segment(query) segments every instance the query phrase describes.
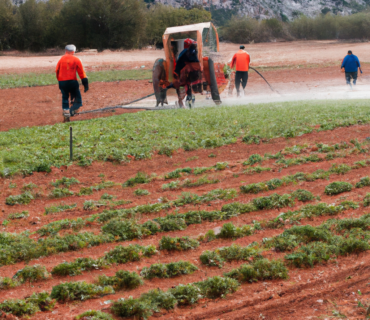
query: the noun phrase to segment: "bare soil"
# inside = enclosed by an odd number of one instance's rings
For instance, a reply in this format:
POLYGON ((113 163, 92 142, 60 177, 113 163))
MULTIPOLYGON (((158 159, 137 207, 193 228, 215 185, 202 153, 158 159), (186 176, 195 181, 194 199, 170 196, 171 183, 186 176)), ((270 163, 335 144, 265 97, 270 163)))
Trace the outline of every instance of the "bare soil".
MULTIPOLYGON (((50 174, 38 173, 25 178, 2 179, 0 199, 1 219, 6 219, 10 213, 28 210, 31 217, 14 221, 2 230, 10 232, 34 231, 52 221, 67 218, 84 217, 103 210, 91 211, 81 210, 84 200, 98 200, 104 192, 133 202, 125 207, 157 202, 160 197, 174 199, 184 191, 202 194, 217 188, 239 188, 242 184, 264 181, 273 178, 277 178, 300 171, 311 172, 321 168, 327 170, 334 163, 352 164, 356 161, 365 159, 366 155, 349 155, 345 158, 301 165, 252 175, 243 174, 242 163, 252 154, 275 153, 288 146, 319 143, 332 144, 357 138, 360 142, 367 137, 370 126, 365 125, 337 129, 327 132, 314 133, 291 139, 276 139, 260 145, 247 145, 241 142, 211 150, 198 150, 190 152, 179 150, 172 158, 156 155, 151 160, 135 161, 122 165, 107 163, 94 163, 89 167, 83 168, 73 165, 67 168, 54 168, 50 174), (106 179, 120 184, 140 171, 155 173, 160 177, 149 183, 132 188, 123 188, 119 186, 96 192, 92 195, 49 200, 47 196, 51 189, 50 182, 65 176, 77 178, 82 184, 70 187, 71 191, 78 191, 81 186, 90 186, 100 182, 99 174, 104 173, 106 179), (164 192, 160 187, 167 182, 160 176, 179 167, 193 167, 210 166, 222 161, 228 161, 230 169, 216 173, 221 182, 216 184, 164 192), (5 198, 12 194, 20 194, 23 184, 31 182, 37 184, 44 196, 26 205, 10 207, 5 205, 5 198), (77 203, 78 209, 51 215, 44 215, 44 208, 62 201, 67 204, 77 203), (137 197, 132 193, 139 187, 149 190, 150 196, 137 197), (18 186, 13 189, 8 188, 10 181, 18 186), (217 158, 208 158, 209 153, 215 154, 217 158)), ((173 311, 157 313, 154 318, 167 319, 264 319, 302 319, 330 318, 336 310, 351 319, 363 319, 365 309, 357 307, 358 301, 365 305, 370 301, 370 292, 368 288, 370 252, 344 257, 324 265, 308 269, 290 268, 288 280, 259 282, 252 284, 244 283, 236 293, 214 301, 204 299, 192 307, 177 308, 173 311)), ((210 276, 221 275, 243 263, 239 262, 227 263, 222 269, 203 266, 198 259, 203 250, 211 250, 234 243, 245 245, 282 233, 282 229, 267 229, 250 236, 236 240, 219 240, 202 244, 198 249, 185 252, 164 252, 138 262, 114 266, 104 270, 97 270, 73 277, 54 277, 49 280, 4 291, 1 300, 26 297, 34 292, 51 291, 53 286, 66 281, 84 281, 93 282, 100 274, 113 275, 120 269, 139 272, 144 267, 158 262, 167 263, 173 261, 186 260, 195 264, 200 269, 193 274, 175 278, 146 280, 145 285, 133 290, 82 302, 58 304, 54 311, 38 313, 30 319, 70 319, 84 311, 94 309, 109 311, 105 301, 131 296, 136 297, 150 289, 159 288, 166 290, 176 285, 199 281, 210 276)), ((265 196, 275 192, 282 194, 303 188, 320 197, 322 202, 331 203, 342 201, 343 197, 347 200, 360 201, 370 189, 366 187, 333 197, 324 194, 325 186, 332 181, 347 181, 354 184, 361 177, 368 175, 368 168, 361 168, 340 176, 333 176, 327 181, 304 182, 255 195, 241 194, 234 201, 247 202, 258 196, 265 196)), ((63 253, 31 261, 30 264, 43 264, 49 271, 57 264, 80 257, 98 258, 118 244, 138 243, 142 245, 157 244, 164 234, 159 234, 144 239, 103 245, 74 252, 63 253)), ((191 225, 186 230, 165 233, 170 236, 189 236, 195 238, 209 230, 222 226, 225 222, 207 222, 200 225, 191 225)), ((229 220, 238 225, 250 223, 254 220, 262 221, 276 217, 284 209, 253 212, 229 220)), ((179 213, 191 210, 217 210, 230 201, 217 200, 200 206, 188 205, 179 209, 179 213)), ((23 263, 0 267, 0 277, 12 276, 26 264, 23 263)), ((358 217, 366 213, 367 209, 361 206, 358 210, 348 210, 336 218, 358 217)), ((313 225, 318 225, 331 217, 319 217, 301 223, 313 225)), ((264 255, 270 259, 283 258, 282 254, 267 250, 264 255)), ((142 221, 166 214, 162 211, 158 214, 143 214, 142 221)), ((93 225, 82 230, 99 232, 100 226, 93 225)), ((288 210, 294 210, 304 204, 298 203, 288 210)), ((262 165, 273 167, 273 160, 262 165)), ((307 147, 306 155, 312 150, 307 147)))
MULTIPOLYGON (((29 218, 11 221, 9 225, 0 229, 9 232, 35 231, 52 221, 68 218, 85 217, 103 210, 88 211, 81 209, 85 200, 98 200, 105 192, 132 203, 117 208, 124 208, 155 202, 162 196, 172 200, 185 191, 202 194, 217 188, 238 188, 244 184, 269 180, 298 172, 312 172, 318 169, 329 169, 333 163, 352 163, 366 158, 366 155, 355 154, 329 161, 310 163, 253 175, 244 174, 242 163, 252 154, 275 153, 290 145, 321 143, 332 144, 355 139, 362 141, 369 136, 370 125, 360 125, 351 127, 313 133, 290 139, 275 139, 259 145, 247 145, 241 142, 211 150, 177 151, 172 158, 156 155, 151 159, 119 164, 96 162, 88 167, 71 166, 53 169, 49 174, 37 173, 25 178, 19 176, 0 180, 0 222, 8 218, 9 214, 29 210, 29 218), (60 199, 49 199, 50 182, 63 177, 75 177, 82 183, 69 189, 77 192, 80 187, 94 185, 101 181, 99 174, 103 173, 106 179, 120 184, 140 172, 155 173, 160 177, 147 184, 131 188, 116 187, 95 192, 89 196, 72 196, 60 199), (220 180, 218 184, 168 191, 161 190, 162 183, 168 183, 160 176, 181 167, 195 167, 210 166, 223 161, 229 162, 229 169, 211 174, 220 180), (43 196, 27 205, 5 206, 5 197, 21 193, 22 185, 33 182, 38 185, 43 196), (68 204, 77 203, 77 209, 45 216, 45 207, 62 203, 68 204), (151 195, 138 197, 133 194, 137 188, 148 189, 151 195), (10 189, 9 182, 15 183, 18 187, 10 189), (212 152, 216 158, 208 157, 212 152)), ((212 300, 204 299, 192 307, 184 307, 156 314, 151 318, 188 320, 192 319, 330 319, 339 318, 341 313, 349 319, 365 319, 366 308, 359 307, 359 302, 368 307, 370 303, 370 251, 357 256, 352 255, 309 269, 289 268, 289 280, 244 283, 237 292, 222 299, 212 300)), ((175 278, 146 280, 145 285, 133 290, 91 300, 56 305, 54 311, 37 313, 31 319, 69 320, 86 310, 95 309, 109 312, 109 305, 106 301, 130 296, 137 297, 151 289, 158 288, 165 290, 177 285, 198 281, 214 275, 220 275, 238 266, 241 262, 227 263, 222 269, 203 266, 198 259, 202 252, 235 243, 245 245, 279 234, 284 229, 266 229, 251 236, 235 240, 218 240, 208 243, 202 243, 198 249, 184 252, 164 252, 137 262, 114 266, 104 270, 97 270, 73 277, 57 277, 31 285, 25 284, 19 287, 1 292, 0 300, 23 298, 35 292, 46 291, 50 292, 53 286, 66 281, 83 281, 92 282, 101 274, 114 275, 117 270, 123 269, 137 272, 153 263, 186 260, 195 264, 200 269, 193 274, 175 278)), ((297 90, 309 92, 319 85, 343 86, 343 75, 339 71, 339 64, 349 47, 364 61, 370 61, 369 43, 345 43, 329 41, 303 41, 301 42, 258 44, 248 45, 247 49, 251 54, 253 63, 278 67, 265 70, 263 74, 276 88, 287 93, 297 90)), ((46 125, 61 122, 61 96, 57 86, 39 87, 0 90, 0 104, 2 108, 0 127, 2 131, 20 127, 46 125)), ((91 83, 89 93, 83 94, 84 110, 89 110, 130 101, 152 92, 152 84, 146 80, 103 83, 91 83)), ((275 192, 282 194, 303 188, 320 197, 322 202, 338 203, 344 196, 346 200, 360 201, 370 190, 370 186, 332 197, 325 195, 323 188, 332 181, 347 181, 353 183, 370 173, 368 167, 350 171, 342 176, 333 176, 327 181, 304 182, 255 195, 241 194, 234 201, 247 202, 258 196, 265 196, 275 192)), ((81 57, 88 68, 111 68, 110 63, 122 68, 127 66, 134 68, 144 63, 149 66, 163 51, 148 50, 129 52, 103 53, 81 57)), ((43 264, 49 271, 57 264, 80 257, 101 257, 107 251, 119 244, 126 245, 133 243, 158 245, 163 233, 140 240, 108 244, 33 260, 30 264, 43 264)), ((0 73, 19 72, 52 72, 58 57, 36 56, 32 57, 1 56, 0 61, 0 73)), ((284 209, 259 211, 229 219, 235 224, 243 224, 275 218, 284 209)), ((190 236, 195 238, 211 229, 222 226, 225 222, 209 222, 199 225, 191 225, 186 230, 166 233, 171 236, 190 236)), ((269 89, 255 73, 251 73, 248 88, 250 92, 265 95, 269 89)), ((230 201, 217 200, 205 205, 188 205, 180 208, 179 212, 194 210, 217 210, 230 201)), ((0 277, 12 277, 25 263, 0 267, 0 277)), ((73 121, 114 115, 138 110, 118 110, 114 112, 77 116, 73 121)), ((358 217, 368 212, 367 208, 361 207, 356 210, 348 210, 337 218, 358 217)), ((231 44, 221 44, 226 59, 238 46, 231 44)), ((302 224, 318 225, 331 217, 319 217, 302 224)), ((283 258, 282 254, 267 250, 264 255, 269 258, 283 258)), ((146 214, 142 216, 142 221, 166 214, 161 212, 157 214, 146 214)), ((370 68, 364 64, 363 87, 369 80, 366 75, 370 68)), ((93 225, 82 230, 99 232, 100 226, 93 225)), ((273 160, 262 165, 274 168, 273 160)), ((297 202, 296 206, 288 210, 296 210, 302 203, 297 202)), ((313 151, 307 148, 306 155, 313 151)))

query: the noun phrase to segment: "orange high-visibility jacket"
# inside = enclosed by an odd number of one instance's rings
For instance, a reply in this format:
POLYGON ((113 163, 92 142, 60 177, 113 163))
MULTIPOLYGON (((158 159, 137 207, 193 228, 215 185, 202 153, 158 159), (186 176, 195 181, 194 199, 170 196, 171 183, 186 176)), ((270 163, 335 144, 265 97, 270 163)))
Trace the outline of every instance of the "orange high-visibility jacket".
POLYGON ((250 55, 245 51, 241 49, 233 56, 232 61, 230 66, 231 66, 232 69, 236 64, 236 71, 248 71, 249 69, 250 59, 250 55))
POLYGON ((81 79, 87 78, 86 74, 84 70, 80 59, 72 54, 66 53, 59 61, 56 67, 56 76, 59 82, 60 81, 73 80, 77 80, 76 71, 81 79))

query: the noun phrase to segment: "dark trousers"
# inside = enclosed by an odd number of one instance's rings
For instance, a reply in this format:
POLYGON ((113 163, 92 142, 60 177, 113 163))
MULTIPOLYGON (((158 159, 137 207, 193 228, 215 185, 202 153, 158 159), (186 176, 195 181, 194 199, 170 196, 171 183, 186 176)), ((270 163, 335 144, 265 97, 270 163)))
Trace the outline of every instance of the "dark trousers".
POLYGON ((351 79, 353 79, 353 84, 356 85, 356 82, 358 74, 357 71, 355 72, 345 72, 345 75, 346 83, 349 84, 351 83, 351 79))
POLYGON ((240 83, 241 83, 244 90, 247 84, 248 78, 248 71, 236 71, 235 76, 235 87, 238 93, 240 88, 240 83))
POLYGON ((70 101, 73 102, 72 109, 71 107, 72 111, 78 110, 82 105, 82 99, 79 87, 79 84, 77 80, 69 80, 65 81, 59 81, 59 89, 61 90, 62 96, 62 108, 68 110, 69 110, 70 105, 70 101))

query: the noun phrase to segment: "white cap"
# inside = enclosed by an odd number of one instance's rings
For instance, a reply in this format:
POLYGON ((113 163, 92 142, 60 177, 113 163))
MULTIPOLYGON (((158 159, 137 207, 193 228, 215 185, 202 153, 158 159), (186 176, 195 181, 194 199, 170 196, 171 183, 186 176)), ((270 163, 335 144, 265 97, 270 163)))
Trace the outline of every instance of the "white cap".
POLYGON ((67 51, 71 51, 75 52, 76 50, 76 46, 72 44, 68 45, 65 47, 66 52, 67 51))

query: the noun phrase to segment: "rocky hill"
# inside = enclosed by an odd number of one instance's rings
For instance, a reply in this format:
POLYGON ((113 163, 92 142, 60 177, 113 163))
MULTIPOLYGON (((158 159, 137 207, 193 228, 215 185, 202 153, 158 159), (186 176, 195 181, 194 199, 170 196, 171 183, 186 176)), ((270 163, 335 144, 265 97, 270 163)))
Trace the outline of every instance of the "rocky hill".
POLYGON ((337 14, 348 15, 365 9, 367 0, 352 0, 348 2, 344 0, 156 0, 156 2, 160 2, 167 5, 171 5, 177 7, 185 7, 189 8, 195 5, 200 5, 207 8, 232 10, 241 14, 260 19, 263 19, 273 17, 279 17, 285 21, 294 19, 296 17, 302 14, 311 17, 323 13, 331 12, 337 14))
MULTIPOLYGON (((222 9, 243 15, 259 19, 264 19, 274 17, 278 17, 285 21, 291 20, 302 14, 312 17, 321 13, 331 12, 336 14, 347 15, 358 12, 365 9, 366 5, 370 0, 350 0, 351 2, 344 0, 153 0, 163 4, 178 7, 192 8, 194 5, 201 6, 208 9, 212 7, 212 10, 222 9)), ((20 5, 27 0, 12 0, 13 4, 20 5)), ((41 2, 46 0, 37 0, 41 2)))

